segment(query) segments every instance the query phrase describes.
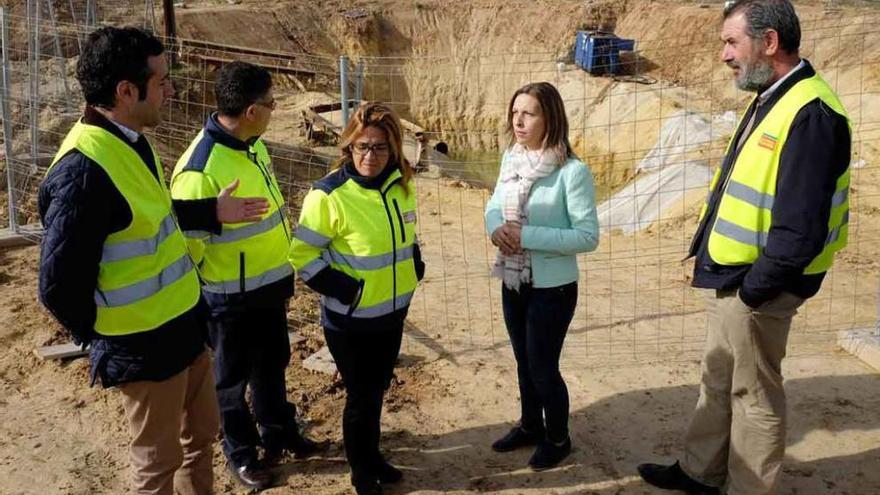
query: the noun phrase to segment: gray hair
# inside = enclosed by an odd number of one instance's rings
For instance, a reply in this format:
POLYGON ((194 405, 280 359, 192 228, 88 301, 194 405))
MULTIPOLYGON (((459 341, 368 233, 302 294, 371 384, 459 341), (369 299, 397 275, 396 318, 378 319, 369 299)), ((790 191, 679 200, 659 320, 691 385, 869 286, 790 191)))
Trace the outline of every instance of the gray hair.
POLYGON ((789 0, 729 0, 724 4, 723 19, 727 19, 733 15, 742 12, 746 18, 748 35, 753 39, 761 39, 767 30, 775 30, 778 34, 781 49, 790 54, 796 53, 800 47, 801 33, 799 21, 793 5, 789 0))

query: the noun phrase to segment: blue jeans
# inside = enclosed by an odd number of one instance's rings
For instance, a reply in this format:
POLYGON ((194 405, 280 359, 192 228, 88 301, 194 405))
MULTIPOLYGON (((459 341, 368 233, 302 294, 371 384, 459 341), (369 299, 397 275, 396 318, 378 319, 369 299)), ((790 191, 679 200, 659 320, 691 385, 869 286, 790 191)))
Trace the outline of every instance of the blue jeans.
POLYGON ((573 316, 577 300, 577 282, 550 288, 535 288, 529 285, 523 285, 518 292, 502 287, 503 313, 516 360, 521 402, 521 425, 523 429, 540 435, 545 434, 548 441, 558 443, 568 439, 569 394, 559 369, 559 360, 566 333, 573 316))

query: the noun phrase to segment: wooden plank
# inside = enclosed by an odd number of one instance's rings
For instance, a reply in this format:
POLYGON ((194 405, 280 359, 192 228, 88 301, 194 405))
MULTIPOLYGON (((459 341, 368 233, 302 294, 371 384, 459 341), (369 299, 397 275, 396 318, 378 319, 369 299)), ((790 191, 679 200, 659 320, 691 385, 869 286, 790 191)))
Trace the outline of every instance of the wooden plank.
POLYGON ((43 360, 54 360, 79 357, 84 356, 88 354, 88 347, 84 350, 79 346, 71 343, 64 344, 45 346, 35 349, 35 354, 43 360))
MULTIPOLYGON (((39 347, 33 351, 38 357, 44 360, 54 360, 79 357, 87 355, 89 351, 87 347, 85 350, 72 343, 61 344, 39 347)), ((306 340, 305 336, 291 331, 288 335, 292 345, 306 340)))
POLYGON ((36 243, 32 240, 22 235, 12 232, 7 228, 0 230, 0 248, 6 248, 28 246, 36 243))

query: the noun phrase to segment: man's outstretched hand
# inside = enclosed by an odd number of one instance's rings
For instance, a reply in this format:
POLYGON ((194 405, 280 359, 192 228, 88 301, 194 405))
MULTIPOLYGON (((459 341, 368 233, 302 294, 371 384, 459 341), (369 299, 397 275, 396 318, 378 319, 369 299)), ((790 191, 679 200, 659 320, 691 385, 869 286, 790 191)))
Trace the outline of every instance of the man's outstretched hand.
POLYGON ((267 199, 259 197, 239 198, 232 195, 239 186, 239 178, 235 180, 219 192, 217 199, 217 218, 220 223, 231 223, 252 222, 259 221, 269 208, 269 203, 267 199))

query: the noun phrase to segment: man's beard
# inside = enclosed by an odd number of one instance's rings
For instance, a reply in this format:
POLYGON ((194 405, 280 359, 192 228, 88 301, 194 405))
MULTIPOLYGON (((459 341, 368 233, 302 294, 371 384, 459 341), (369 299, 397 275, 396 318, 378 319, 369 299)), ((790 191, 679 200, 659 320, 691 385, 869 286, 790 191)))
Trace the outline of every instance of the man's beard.
POLYGON ((766 88, 769 86, 774 74, 772 65, 765 61, 759 59, 752 63, 745 63, 731 62, 727 64, 732 68, 740 68, 740 73, 735 80, 736 85, 740 90, 747 91, 758 91, 766 88))

